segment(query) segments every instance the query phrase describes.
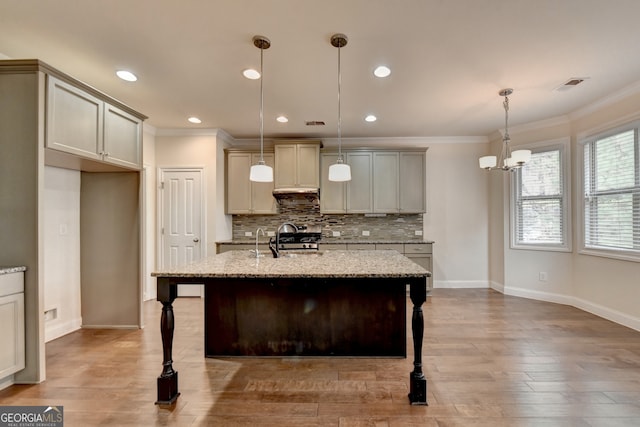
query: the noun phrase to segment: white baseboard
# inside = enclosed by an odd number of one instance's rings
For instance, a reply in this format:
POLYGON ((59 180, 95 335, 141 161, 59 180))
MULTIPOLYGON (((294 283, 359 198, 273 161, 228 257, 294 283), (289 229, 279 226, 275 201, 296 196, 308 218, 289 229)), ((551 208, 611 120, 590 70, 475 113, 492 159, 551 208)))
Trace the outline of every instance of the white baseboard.
POLYGON ((66 322, 59 322, 55 321, 49 325, 45 324, 45 343, 75 331, 81 328, 82 320, 81 318, 77 318, 66 322))
POLYGON ((476 281, 478 280, 470 281, 448 281, 439 280, 434 282, 434 288, 448 288, 452 289, 463 288, 489 288, 489 282, 485 281, 476 281))
POLYGON ((2 390, 14 384, 14 375, 12 374, 0 380, 0 390, 2 390))
POLYGON ((496 284, 498 286, 490 286, 494 289, 507 295, 516 296, 531 299, 567 305, 571 306, 635 330, 640 331, 640 319, 595 303, 575 297, 564 295, 512 287, 506 287, 496 284))

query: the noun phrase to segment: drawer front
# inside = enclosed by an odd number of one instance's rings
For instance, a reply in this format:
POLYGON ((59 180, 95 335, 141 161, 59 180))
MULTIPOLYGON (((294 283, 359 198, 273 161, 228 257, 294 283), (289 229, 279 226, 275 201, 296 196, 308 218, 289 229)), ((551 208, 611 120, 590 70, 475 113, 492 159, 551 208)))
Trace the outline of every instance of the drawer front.
POLYGON ((354 244, 348 243, 347 246, 348 250, 375 250, 377 245, 373 244, 362 243, 358 244, 354 244))
POLYGON ((376 250, 395 250, 402 254, 403 252, 404 254, 404 245, 402 244, 376 244, 376 250))
POLYGON ((432 254, 432 243, 418 243, 416 244, 404 244, 404 254, 432 254))
POLYGON ((0 297, 18 293, 24 292, 24 272, 18 272, 14 273, 2 274, 0 276, 0 297))
POLYGON ((325 244, 321 242, 319 245, 319 250, 346 250, 347 248, 347 244, 325 244))

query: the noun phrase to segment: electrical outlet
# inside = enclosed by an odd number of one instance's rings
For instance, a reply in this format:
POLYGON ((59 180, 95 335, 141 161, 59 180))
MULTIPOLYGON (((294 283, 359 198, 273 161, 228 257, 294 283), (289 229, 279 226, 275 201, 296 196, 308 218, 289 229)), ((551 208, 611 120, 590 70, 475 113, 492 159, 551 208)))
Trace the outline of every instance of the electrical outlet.
POLYGON ((539 281, 545 282, 549 279, 548 278, 547 272, 539 272, 539 281))
POLYGON ((60 224, 59 225, 59 234, 62 235, 67 235, 68 233, 68 229, 67 224, 63 223, 62 223, 60 224))
POLYGON ((253 233, 250 231, 246 232, 244 234, 245 237, 252 237, 253 233))
POLYGON ((269 237, 273 237, 275 236, 275 232, 271 231, 267 231, 267 236, 269 237))
POLYGON ((417 236, 421 236, 423 235, 423 231, 421 230, 415 230, 415 235, 417 236))
POLYGON ((363 230, 362 232, 362 236, 370 236, 370 231, 366 230, 363 230))
POLYGON ((339 231, 333 231, 332 234, 333 237, 339 237, 341 236, 341 232, 339 231))

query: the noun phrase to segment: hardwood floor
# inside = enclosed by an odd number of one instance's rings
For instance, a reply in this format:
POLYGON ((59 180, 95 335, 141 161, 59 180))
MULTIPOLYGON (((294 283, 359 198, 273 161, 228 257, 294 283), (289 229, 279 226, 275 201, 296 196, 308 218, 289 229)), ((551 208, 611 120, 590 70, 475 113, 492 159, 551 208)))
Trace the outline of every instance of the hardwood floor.
MULTIPOLYGON (((457 290, 435 289, 424 307, 425 319, 424 370, 428 380, 428 406, 410 406, 407 398, 409 373, 412 369, 412 359, 341 358, 242 358, 204 359, 202 301, 198 299, 180 299, 175 302, 176 326, 174 346, 174 367, 179 371, 180 396, 174 406, 155 406, 156 378, 161 370, 162 351, 159 329, 160 304, 154 301, 145 303, 146 328, 142 330, 80 330, 47 344, 47 381, 38 385, 16 385, 0 392, 0 405, 64 405, 65 426, 156 426, 338 426, 343 427, 468 426, 640 426, 640 333, 570 307, 506 296, 491 290, 457 290)), ((412 354, 409 331, 408 354, 412 354)))

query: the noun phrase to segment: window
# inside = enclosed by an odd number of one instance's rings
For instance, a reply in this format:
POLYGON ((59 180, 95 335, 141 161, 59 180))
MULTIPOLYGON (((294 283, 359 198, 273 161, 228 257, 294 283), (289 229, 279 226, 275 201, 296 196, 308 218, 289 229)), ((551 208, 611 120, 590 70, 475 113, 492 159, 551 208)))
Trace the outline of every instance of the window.
POLYGON ((570 250, 569 226, 568 165, 568 139, 564 140, 541 143, 529 147, 532 151, 531 160, 523 167, 514 171, 512 181, 511 215, 512 213, 511 247, 517 249, 530 249, 566 251, 570 250))
POLYGON ((584 144, 584 172, 583 176, 584 190, 583 246, 586 252, 593 252, 602 255, 640 260, 640 161, 638 135, 638 124, 623 129, 587 140, 584 144))

